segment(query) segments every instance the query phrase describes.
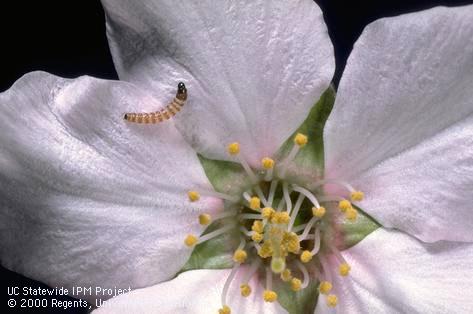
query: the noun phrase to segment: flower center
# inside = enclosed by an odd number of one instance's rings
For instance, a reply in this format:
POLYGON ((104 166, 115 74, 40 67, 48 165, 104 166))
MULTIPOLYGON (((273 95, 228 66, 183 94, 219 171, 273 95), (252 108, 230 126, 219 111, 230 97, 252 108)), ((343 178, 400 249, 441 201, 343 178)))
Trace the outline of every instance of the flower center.
POLYGON ((218 229, 205 233, 199 237, 189 234, 184 242, 189 248, 228 232, 239 231, 240 243, 235 249, 233 257, 234 266, 224 286, 222 293, 222 307, 219 314, 230 314, 231 310, 227 303, 227 295, 229 288, 243 264, 250 264, 243 270, 244 274, 238 277, 242 297, 248 297, 252 291, 249 282, 252 277, 258 274, 265 277, 263 299, 267 302, 274 302, 279 297, 273 288, 273 280, 279 280, 289 285, 294 292, 307 288, 312 281, 319 282, 319 292, 325 296, 327 306, 334 307, 337 303, 337 295, 331 294, 332 286, 332 279, 329 269, 328 255, 334 255, 338 262, 339 276, 348 276, 350 267, 334 244, 337 235, 336 216, 342 214, 350 221, 356 221, 358 212, 352 205, 351 201, 362 201, 363 193, 354 189, 351 185, 345 182, 332 180, 318 180, 305 187, 285 179, 288 168, 298 153, 308 142, 308 137, 300 133, 295 136, 292 149, 284 159, 277 163, 270 157, 262 158, 260 169, 254 170, 241 155, 239 143, 231 143, 228 147, 228 153, 242 165, 252 184, 251 188, 238 195, 228 195, 213 191, 188 191, 189 201, 199 201, 201 195, 220 198, 225 201, 225 209, 216 215, 203 214, 199 215, 199 223, 206 227, 213 221, 222 220, 222 226, 218 229), (342 195, 327 194, 322 188, 330 183, 341 187, 342 195), (338 209, 331 205, 338 202, 338 209))

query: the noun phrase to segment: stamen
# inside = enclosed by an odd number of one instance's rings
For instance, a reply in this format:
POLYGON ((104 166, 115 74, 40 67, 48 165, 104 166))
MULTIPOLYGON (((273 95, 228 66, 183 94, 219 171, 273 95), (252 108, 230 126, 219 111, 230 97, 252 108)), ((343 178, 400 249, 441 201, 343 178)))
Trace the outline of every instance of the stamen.
POLYGON ((250 202, 251 197, 249 193, 249 191, 245 191, 244 193, 243 191, 243 195, 242 193, 244 199, 248 202, 250 202))
POLYGON ((297 133, 294 139, 294 143, 300 147, 302 147, 306 145, 308 141, 308 137, 304 134, 300 133, 297 133))
POLYGON ((217 214, 216 214, 212 217, 212 221, 216 221, 221 219, 229 217, 234 216, 238 213, 237 212, 236 210, 225 210, 221 212, 217 214))
POLYGON ((306 240, 307 237, 310 231, 310 230, 313 226, 318 220, 318 218, 316 217, 312 217, 311 219, 306 225, 302 234, 302 235, 299 236, 299 240, 302 241, 306 240))
POLYGON ((233 228, 235 228, 235 224, 230 224, 218 229, 213 231, 202 236, 198 239, 197 244, 199 244, 209 240, 222 234, 228 231, 233 228))
POLYGON ((292 201, 291 201, 289 193, 288 184, 289 183, 285 182, 283 184, 283 193, 287 209, 287 212, 290 212, 292 209, 292 201))
POLYGON ((225 309, 226 306, 229 310, 229 308, 227 305, 227 296, 230 285, 234 278, 240 266, 238 263, 233 266, 232 270, 224 284, 224 286, 222 291, 221 300, 222 304, 222 308, 225 309))
POLYGON ((257 232, 253 232, 253 235, 252 233, 251 238, 254 242, 259 243, 263 240, 263 234, 257 232))
POLYGON ((225 305, 220 309, 219 310, 219 314, 231 314, 231 310, 229 306, 225 305))
POLYGON ((327 296, 327 305, 330 307, 335 307, 337 305, 338 301, 338 299, 336 295, 332 294, 332 295, 327 296))
POLYGON ((264 228, 263 223, 261 220, 255 220, 252 225, 252 231, 259 232, 257 233, 262 233, 264 232, 264 228))
POLYGON ((195 202, 199 200, 200 198, 200 194, 196 191, 189 191, 188 193, 188 197, 191 202, 195 202))
POLYGON ((311 189, 314 189, 320 186, 328 184, 332 184, 344 187, 350 194, 350 198, 354 201, 362 201, 364 197, 364 193, 360 191, 355 190, 352 185, 348 183, 343 181, 330 179, 325 179, 327 180, 321 180, 316 183, 316 184, 311 186, 311 189))
POLYGON ((245 235, 249 237, 250 237, 255 233, 252 231, 247 230, 244 226, 240 226, 240 231, 245 235))
POLYGON ((229 144, 227 148, 228 153, 233 156, 236 156, 237 159, 243 167, 247 174, 253 184, 257 183, 257 178, 253 171, 247 162, 240 154, 240 146, 238 142, 234 142, 234 143, 229 144))
POLYGON ((212 219, 211 215, 205 213, 200 215, 199 216, 199 224, 203 226, 209 225, 212 220, 212 219))
POLYGON ((291 289, 296 292, 302 289, 302 283, 300 279, 296 278, 292 278, 290 282, 291 289))
POLYGON ((272 177, 273 177, 274 165, 274 160, 268 157, 266 157, 262 159, 262 165, 266 172, 264 179, 266 181, 271 181, 272 177))
POLYGON ((311 202, 316 208, 320 207, 320 205, 317 199, 314 194, 313 194, 308 190, 304 188, 298 186, 294 184, 292 186, 293 190, 300 193, 305 195, 311 202))
POLYGON ((327 294, 331 291, 332 287, 332 284, 328 281, 321 281, 318 289, 321 294, 327 294))
POLYGON ((286 202, 284 198, 282 198, 278 204, 278 206, 276 210, 276 211, 280 212, 285 205, 286 202))
MULTIPOLYGON (((211 197, 213 197, 229 201, 233 203, 235 203, 239 202, 240 199, 237 197, 214 191, 205 191, 202 190, 198 191, 192 191, 188 192, 189 199, 192 201, 196 201, 200 198, 200 195, 211 197), (190 193, 197 193, 198 197, 196 200, 194 200, 191 197, 190 193)), ((195 196, 195 194, 192 195, 195 196)))
POLYGON ((270 189, 268 199, 268 205, 269 203, 271 207, 274 200, 275 192, 278 184, 278 180, 274 180, 271 182, 270 189))
POLYGON ((315 227, 314 238, 314 247, 311 252, 312 255, 316 255, 319 252, 320 248, 321 241, 320 236, 320 231, 318 227, 316 229, 315 227))
POLYGON ((198 238, 195 236, 191 234, 190 234, 185 238, 184 242, 186 246, 191 247, 197 244, 198 238))
POLYGON ((261 203, 260 198, 256 197, 252 197, 249 201, 249 208, 253 209, 254 210, 259 211, 261 207, 261 203))
POLYGON ((347 276, 349 273, 351 269, 351 268, 347 262, 341 254, 339 250, 332 244, 330 244, 329 247, 340 264, 339 267, 339 274, 342 276, 347 276))
POLYGON ((358 215, 358 211, 355 208, 351 207, 352 208, 349 208, 345 211, 345 215, 346 219, 352 222, 356 221, 358 215))
POLYGON ((289 222, 290 218, 290 217, 286 211, 282 212, 276 212, 272 215, 271 222, 277 224, 286 224, 289 222))
POLYGON ((291 270, 287 268, 281 273, 280 278, 281 276, 281 278, 284 282, 288 282, 293 278, 291 272, 291 270))
POLYGON ((344 213, 349 209, 353 207, 352 206, 350 202, 347 200, 343 199, 339 202, 338 206, 340 210, 344 213))
POLYGON ((260 219, 264 218, 260 215, 262 214, 242 214, 238 216, 240 217, 238 218, 243 219, 247 219, 245 220, 252 219, 260 219))
POLYGON ((302 263, 296 260, 297 261, 295 261, 298 268, 299 268, 303 275, 303 283, 302 281, 301 289, 304 289, 309 285, 310 279, 307 269, 302 263))
POLYGON ((243 297, 248 297, 251 293, 251 287, 247 284, 241 284, 240 287, 240 292, 243 297))
POLYGON ((271 206, 270 205, 266 199, 262 191, 260 186, 258 184, 255 188, 256 193, 260 199, 263 203, 265 207, 271 206))
POLYGON ((290 221, 288 225, 288 231, 291 231, 292 227, 293 227, 294 223, 299 211, 303 201, 305 197, 303 194, 299 194, 298 198, 295 205, 291 215, 290 221))
POLYGON ((248 297, 251 293, 252 292, 251 288, 248 283, 249 283, 249 281, 256 271, 260 264, 260 260, 258 259, 252 263, 248 272, 245 276, 243 282, 240 286, 240 292, 243 297, 248 297))
POLYGON ((266 207, 262 209, 262 217, 266 219, 270 219, 271 217, 275 212, 273 208, 269 207, 266 207))
POLYGON ((321 281, 321 283, 319 286, 319 291, 323 294, 325 294, 328 296, 326 297, 327 305, 331 307, 335 307, 337 304, 338 300, 336 296, 337 295, 332 294, 328 295, 327 294, 331 291, 332 287, 332 280, 330 272, 327 261, 326 260, 322 255, 319 259, 321 263, 325 280, 321 281))
POLYGON ((248 256, 246 252, 242 249, 237 249, 234 253, 233 257, 233 261, 241 264, 245 262, 248 256))
POLYGON ((307 263, 312 260, 313 256, 310 251, 306 250, 305 251, 304 250, 300 256, 300 260, 304 263, 307 263))
POLYGON ((313 216, 317 217, 318 218, 322 218, 326 213, 326 209, 323 207, 318 207, 320 208, 313 207, 312 210, 313 216))
POLYGON ((261 263, 261 260, 259 259, 255 259, 257 260, 253 261, 246 275, 244 276, 243 281, 244 284, 248 284, 253 275, 255 274, 261 263))
POLYGON ((263 294, 263 298, 265 302, 272 302, 276 301, 278 297, 276 292, 272 290, 272 273, 270 269, 268 268, 266 268, 266 290, 264 290, 263 294))
POLYGON ((301 147, 303 147, 307 142, 307 136, 304 135, 300 133, 298 133, 295 138, 294 140, 294 144, 290 152, 286 158, 283 162, 281 168, 279 172, 279 177, 284 178, 289 165, 294 159, 299 151, 301 147))

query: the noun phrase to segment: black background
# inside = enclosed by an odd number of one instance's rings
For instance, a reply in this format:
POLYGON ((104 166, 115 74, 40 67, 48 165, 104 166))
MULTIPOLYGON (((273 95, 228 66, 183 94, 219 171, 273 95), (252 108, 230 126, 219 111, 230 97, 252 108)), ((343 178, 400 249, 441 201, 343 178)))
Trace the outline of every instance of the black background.
MULTIPOLYGON (((86 74, 102 78, 117 79, 117 75, 114 69, 105 34, 105 26, 103 10, 98 0, 64 1, 50 1, 17 1, 13 2, 3 1, 0 7, 0 91, 7 90, 21 75, 34 70, 43 70, 65 77, 74 77, 86 74)), ((337 63, 335 82, 340 78, 344 65, 354 43, 365 26, 378 18, 426 9, 439 5, 446 5, 450 6, 472 4, 473 0, 467 1, 454 0, 434 1, 421 0, 401 1, 360 0, 356 1, 344 0, 317 0, 324 12, 330 35, 334 44, 337 63)), ((17 286, 22 287, 46 287, 46 286, 0 267, 0 303, 1 312, 14 313, 7 306, 7 287, 17 286)), ((86 313, 72 309, 66 311, 49 309, 44 313, 86 313)), ((24 312, 39 313, 37 309, 24 312)))

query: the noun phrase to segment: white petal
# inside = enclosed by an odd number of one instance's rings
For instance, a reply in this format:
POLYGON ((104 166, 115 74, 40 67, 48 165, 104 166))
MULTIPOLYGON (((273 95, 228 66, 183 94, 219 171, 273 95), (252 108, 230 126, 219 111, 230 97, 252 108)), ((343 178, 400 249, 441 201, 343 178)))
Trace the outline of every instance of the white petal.
MULTIPOLYGON (((84 77, 74 80, 66 80, 39 71, 24 76, 9 90, 0 95, 0 257, 5 267, 54 286, 144 287, 170 278, 181 268, 191 252, 182 245, 186 233, 197 233, 201 230, 196 222, 197 207, 188 203, 186 191, 197 186, 210 187, 195 154, 171 124, 151 125, 132 125, 123 120, 123 114, 133 105, 145 111, 160 105, 153 102, 153 98, 128 83, 107 81, 84 77)), ((200 209, 213 211, 221 203, 214 200, 203 200, 198 203, 200 209)))
POLYGON ((425 241, 432 242, 440 240, 463 241, 473 242, 473 139, 473 114, 457 123, 411 149, 365 172, 353 182, 355 186, 365 192, 366 197, 360 206, 378 220, 384 227, 393 227, 407 232, 425 241))
POLYGON ((425 11, 377 21, 367 27, 354 47, 340 85, 335 107, 328 121, 325 133, 327 176, 350 181, 366 193, 368 199, 359 205, 386 227, 396 227, 427 241, 446 240, 473 241, 471 194, 473 183, 473 152, 472 139, 473 91, 471 83, 473 79, 473 6, 452 8, 440 7, 425 11))
MULTIPOLYGON (((111 313, 115 314, 124 313, 131 314, 138 313, 142 314, 151 313, 169 314, 180 313, 198 314, 217 313, 222 306, 221 297, 223 286, 231 270, 196 270, 183 273, 174 279, 148 288, 136 290, 126 294, 121 295, 110 300, 93 313, 100 314, 111 313)), ((241 278, 246 268, 242 267, 239 271, 230 288, 227 299, 228 305, 233 313, 248 313, 252 314, 267 313, 288 313, 277 303, 265 303, 262 298, 263 288, 260 284, 258 279, 254 278, 249 283, 253 290, 251 295, 245 298, 240 295, 241 278)))
MULTIPOLYGON (((416 239, 398 231, 389 231, 385 229, 379 228, 358 244, 342 253, 352 268, 349 277, 343 277, 336 275, 337 271, 334 266, 334 290, 338 297, 337 313, 387 313, 423 313, 436 314, 459 313, 470 313, 473 306, 473 288, 471 284, 471 275, 473 271, 473 244, 469 243, 449 242, 445 241, 429 244, 423 243, 416 239)), ((326 306, 324 297, 320 296, 315 313, 334 313, 326 306)), ((337 265, 333 259, 331 265, 337 265)))
POLYGON ((270 1, 219 1, 207 0, 198 2, 169 0, 140 2, 103 0, 107 16, 107 28, 111 49, 120 78, 134 82, 153 92, 158 99, 163 99, 181 79, 188 85, 189 97, 188 105, 178 119, 178 127, 188 141, 208 157, 226 159, 225 147, 229 142, 238 141, 243 144, 242 151, 254 166, 262 157, 273 154, 307 116, 309 110, 328 86, 334 71, 333 50, 320 9, 312 0, 270 1))
POLYGON ((341 80, 334 109, 328 121, 324 133, 326 141, 327 171, 333 176, 350 178, 420 143, 458 121, 473 113, 473 90, 471 83, 473 79, 473 6, 451 8, 437 7, 426 11, 381 19, 367 26, 355 45, 341 80))

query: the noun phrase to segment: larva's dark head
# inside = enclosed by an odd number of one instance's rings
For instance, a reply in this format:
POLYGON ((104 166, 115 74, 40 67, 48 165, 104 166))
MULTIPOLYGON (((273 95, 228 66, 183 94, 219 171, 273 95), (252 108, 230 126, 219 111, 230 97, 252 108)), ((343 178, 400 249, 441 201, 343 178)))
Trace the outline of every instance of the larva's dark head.
POLYGON ((187 99, 187 90, 185 84, 183 82, 179 82, 178 84, 178 88, 176 96, 178 99, 185 100, 187 99))

